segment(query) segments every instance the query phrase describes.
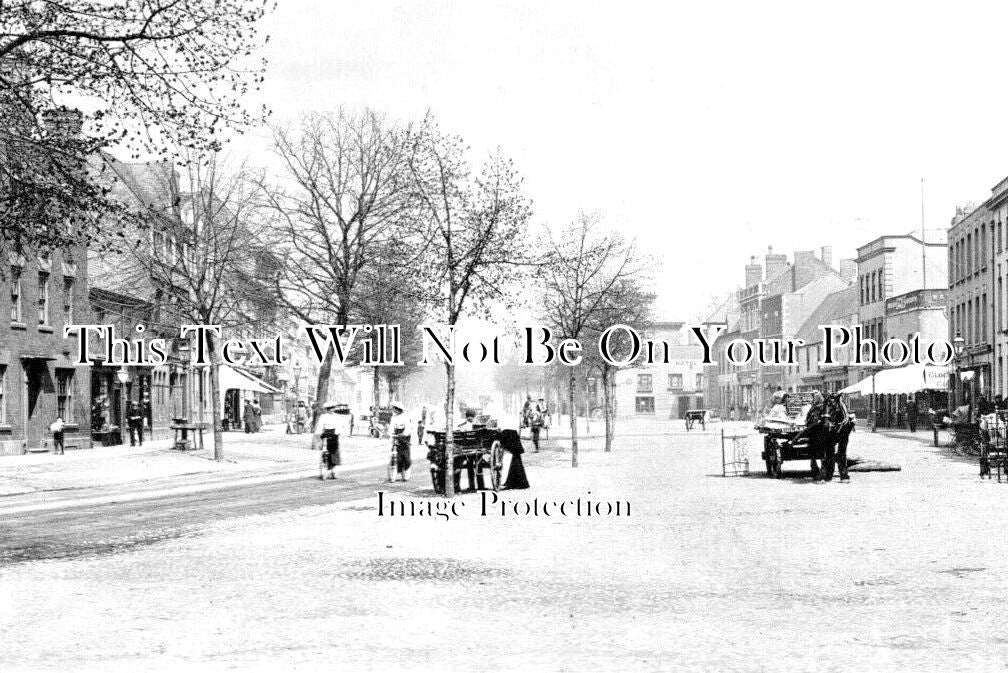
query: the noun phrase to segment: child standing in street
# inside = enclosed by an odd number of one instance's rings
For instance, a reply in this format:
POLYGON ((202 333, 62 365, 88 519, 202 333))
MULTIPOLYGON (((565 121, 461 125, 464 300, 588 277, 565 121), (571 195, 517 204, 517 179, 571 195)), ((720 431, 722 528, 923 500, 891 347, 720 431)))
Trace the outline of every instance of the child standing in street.
POLYGON ((54 452, 60 455, 64 455, 64 423, 61 417, 59 417, 49 426, 53 436, 54 452))

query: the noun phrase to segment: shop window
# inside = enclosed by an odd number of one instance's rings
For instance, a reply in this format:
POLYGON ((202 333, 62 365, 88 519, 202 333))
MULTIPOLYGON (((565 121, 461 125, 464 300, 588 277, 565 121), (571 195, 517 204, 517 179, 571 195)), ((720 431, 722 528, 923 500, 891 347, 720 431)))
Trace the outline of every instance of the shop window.
POLYGON ((637 414, 655 414, 654 398, 650 396, 637 396, 635 406, 637 414))

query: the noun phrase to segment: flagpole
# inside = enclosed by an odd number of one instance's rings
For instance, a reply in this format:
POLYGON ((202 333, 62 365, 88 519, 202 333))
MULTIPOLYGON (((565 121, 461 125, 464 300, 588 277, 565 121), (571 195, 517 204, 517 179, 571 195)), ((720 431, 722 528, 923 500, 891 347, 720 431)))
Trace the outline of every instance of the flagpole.
POLYGON ((924 204, 924 179, 922 176, 921 181, 921 232, 922 236, 921 240, 922 244, 922 290, 927 290, 926 269, 926 240, 925 227, 924 204))

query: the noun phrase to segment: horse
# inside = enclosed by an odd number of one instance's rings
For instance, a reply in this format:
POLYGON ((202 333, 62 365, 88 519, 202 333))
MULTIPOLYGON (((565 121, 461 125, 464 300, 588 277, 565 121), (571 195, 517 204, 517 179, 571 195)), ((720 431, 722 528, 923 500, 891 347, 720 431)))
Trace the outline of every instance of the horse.
POLYGON ((854 430, 854 422, 839 393, 825 395, 824 433, 824 451, 822 476, 827 481, 832 480, 835 467, 839 467, 839 476, 841 481, 846 481, 848 477, 846 451, 850 433, 854 430))

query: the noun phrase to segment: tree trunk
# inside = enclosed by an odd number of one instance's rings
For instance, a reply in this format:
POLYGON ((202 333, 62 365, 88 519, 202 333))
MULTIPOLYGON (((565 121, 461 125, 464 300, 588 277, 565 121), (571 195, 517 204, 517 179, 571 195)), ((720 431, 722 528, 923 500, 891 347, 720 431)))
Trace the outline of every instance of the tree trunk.
POLYGON ((574 367, 570 367, 569 378, 569 404, 571 437, 571 450, 572 454, 571 463, 575 469, 578 465, 578 446, 576 422, 575 393, 576 380, 574 367))
POLYGON ((602 382, 604 397, 603 409, 605 428, 605 437, 604 452, 611 452, 613 432, 612 422, 611 393, 609 381, 610 377, 610 373, 608 365, 603 365, 602 372, 602 382))
POLYGON ((372 370, 373 382, 373 405, 376 411, 380 406, 381 397, 380 394, 380 374, 377 366, 373 366, 372 370))
POLYGON ((591 402, 589 392, 589 378, 586 371, 585 380, 585 394, 584 403, 586 414, 586 438, 590 437, 591 431, 590 419, 591 415, 591 402))
POLYGON ((315 402, 313 406, 311 430, 314 431, 317 420, 321 412, 322 405, 327 401, 328 396, 329 382, 331 371, 334 352, 334 349, 328 349, 320 366, 318 378, 315 402))
POLYGON ((208 333, 207 338, 210 354, 210 378, 211 398, 213 406, 212 418, 213 426, 214 460, 220 462, 224 460, 222 420, 221 416, 220 385, 219 379, 220 357, 217 350, 213 334, 208 333))
POLYGON ((455 393, 455 369, 453 364, 446 363, 446 392, 445 415, 445 497, 451 499, 454 495, 454 482, 453 457, 454 453, 453 438, 453 413, 455 393))

